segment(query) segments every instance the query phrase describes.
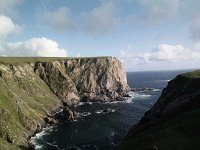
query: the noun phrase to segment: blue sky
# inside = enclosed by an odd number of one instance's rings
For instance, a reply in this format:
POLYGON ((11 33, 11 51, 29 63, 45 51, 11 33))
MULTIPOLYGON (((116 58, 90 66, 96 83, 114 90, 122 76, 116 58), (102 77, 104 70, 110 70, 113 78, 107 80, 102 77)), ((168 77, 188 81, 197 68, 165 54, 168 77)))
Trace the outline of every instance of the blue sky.
POLYGON ((61 0, 57 1, 53 0, 0 0, 0 55, 5 56, 71 56, 75 57, 80 56, 113 56, 119 58, 123 63, 127 71, 150 70, 185 69, 192 68, 200 68, 200 0, 122 0, 61 0))

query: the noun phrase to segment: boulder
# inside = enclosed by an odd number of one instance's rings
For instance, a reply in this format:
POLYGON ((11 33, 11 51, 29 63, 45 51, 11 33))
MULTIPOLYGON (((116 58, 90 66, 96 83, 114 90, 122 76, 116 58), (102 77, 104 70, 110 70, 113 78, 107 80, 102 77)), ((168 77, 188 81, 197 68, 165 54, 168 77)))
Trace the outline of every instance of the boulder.
POLYGON ((44 120, 47 124, 53 125, 58 124, 58 120, 54 119, 55 118, 45 117, 44 120))
POLYGON ((72 122, 75 120, 75 112, 74 112, 67 107, 66 107, 64 108, 63 109, 63 116, 64 120, 72 122))
POLYGON ((110 113, 116 111, 114 109, 108 108, 102 111, 105 113, 110 113))

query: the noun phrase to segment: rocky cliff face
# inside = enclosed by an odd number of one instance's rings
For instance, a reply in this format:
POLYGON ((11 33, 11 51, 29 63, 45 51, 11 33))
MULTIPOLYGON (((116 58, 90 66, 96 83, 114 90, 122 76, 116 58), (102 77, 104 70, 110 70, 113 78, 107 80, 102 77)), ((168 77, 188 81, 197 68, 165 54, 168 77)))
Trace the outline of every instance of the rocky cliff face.
POLYGON ((75 59, 63 60, 52 62, 36 62, 34 71, 40 76, 40 78, 46 82, 54 93, 65 103, 69 105, 76 103, 80 101, 99 101, 118 100, 122 100, 125 93, 129 92, 129 88, 127 84, 126 75, 123 69, 121 62, 115 58, 109 57, 104 58, 97 58, 79 59, 75 59))
POLYGON ((159 149, 172 150, 181 149, 185 150, 190 149, 199 149, 200 145, 196 142, 194 142, 200 138, 199 132, 200 132, 199 122, 200 124, 200 71, 193 72, 179 75, 174 79, 168 83, 167 87, 163 90, 161 96, 152 108, 144 114, 144 116, 128 133, 125 139, 125 141, 121 144, 119 149, 130 149, 134 147, 134 149, 159 149))
POLYGON ((199 102, 200 94, 200 78, 196 78, 188 77, 184 75, 178 75, 176 78, 169 82, 167 87, 163 90, 161 95, 157 102, 155 104, 150 110, 146 112, 144 116, 138 124, 134 126, 134 128, 128 133, 128 137, 129 136, 133 135, 147 128, 155 125, 158 123, 166 120, 173 116, 174 116, 182 112, 186 111, 192 107, 199 107, 200 105, 200 100, 199 102))
POLYGON ((59 58, 0 58, 0 137, 0 148, 5 150, 24 148, 27 146, 27 138, 31 135, 38 129, 45 124, 43 118, 47 115, 51 115, 51 112, 62 106, 64 103, 69 105, 74 104, 80 101, 94 101, 117 100, 121 100, 123 96, 129 89, 126 79, 126 75, 120 62, 116 58, 106 57, 100 58, 65 59, 59 58))

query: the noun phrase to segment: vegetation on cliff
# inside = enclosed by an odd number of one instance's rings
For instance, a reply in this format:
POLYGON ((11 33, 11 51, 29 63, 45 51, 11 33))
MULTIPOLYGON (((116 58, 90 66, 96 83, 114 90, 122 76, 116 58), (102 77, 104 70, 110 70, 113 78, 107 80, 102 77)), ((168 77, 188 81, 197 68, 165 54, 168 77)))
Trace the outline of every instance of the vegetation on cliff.
POLYGON ((179 149, 184 150, 192 149, 195 150, 199 149, 200 145, 198 141, 200 138, 200 129, 199 125, 200 121, 200 80, 199 71, 195 71, 176 76, 176 78, 169 82, 167 87, 163 91, 160 97, 154 106, 150 110, 146 112, 144 116, 139 123, 134 126, 129 132, 124 142, 120 145, 119 149, 149 150, 155 149, 166 150, 175 150, 179 149))
POLYGON ((1 57, 0 60, 0 134, 0 149, 7 150, 13 149, 15 150, 28 147, 28 137, 32 135, 46 123, 43 119, 46 115, 50 115, 57 108, 63 106, 62 102, 73 103, 74 100, 79 100, 87 91, 87 94, 99 95, 99 92, 103 95, 104 93, 108 97, 107 93, 96 91, 98 86, 105 90, 116 85, 116 88, 110 90, 110 92, 119 93, 118 98, 129 89, 126 81, 126 77, 120 62, 114 58, 110 57, 86 58, 36 58, 30 57, 26 58, 20 57, 17 58, 13 57, 1 57), (112 85, 107 82, 104 84, 100 79, 105 80, 104 77, 111 81, 112 85), (84 90, 81 89, 83 84, 84 90))

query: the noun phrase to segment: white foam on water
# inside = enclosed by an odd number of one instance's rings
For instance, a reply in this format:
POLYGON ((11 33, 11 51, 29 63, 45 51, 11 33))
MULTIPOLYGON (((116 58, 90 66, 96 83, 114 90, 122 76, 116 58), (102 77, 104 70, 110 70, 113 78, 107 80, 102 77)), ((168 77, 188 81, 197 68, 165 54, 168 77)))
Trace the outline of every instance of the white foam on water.
POLYGON ((161 91, 161 89, 153 89, 154 92, 161 91))
POLYGON ((31 142, 35 147, 36 150, 40 150, 44 147, 38 143, 37 140, 40 139, 45 135, 50 134, 48 132, 53 130, 53 126, 48 126, 44 128, 43 128, 41 132, 37 133, 34 137, 31 137, 31 142))
POLYGON ((103 113, 103 110, 97 110, 98 111, 94 112, 98 114, 103 113))
POLYGON ((79 101, 78 106, 85 105, 85 104, 92 105, 92 102, 80 102, 79 101))
POLYGON ((82 117, 88 116, 92 113, 89 112, 85 112, 81 113, 78 113, 79 116, 84 116, 82 117))
POLYGON ((169 82, 171 80, 155 80, 155 82, 169 82))

